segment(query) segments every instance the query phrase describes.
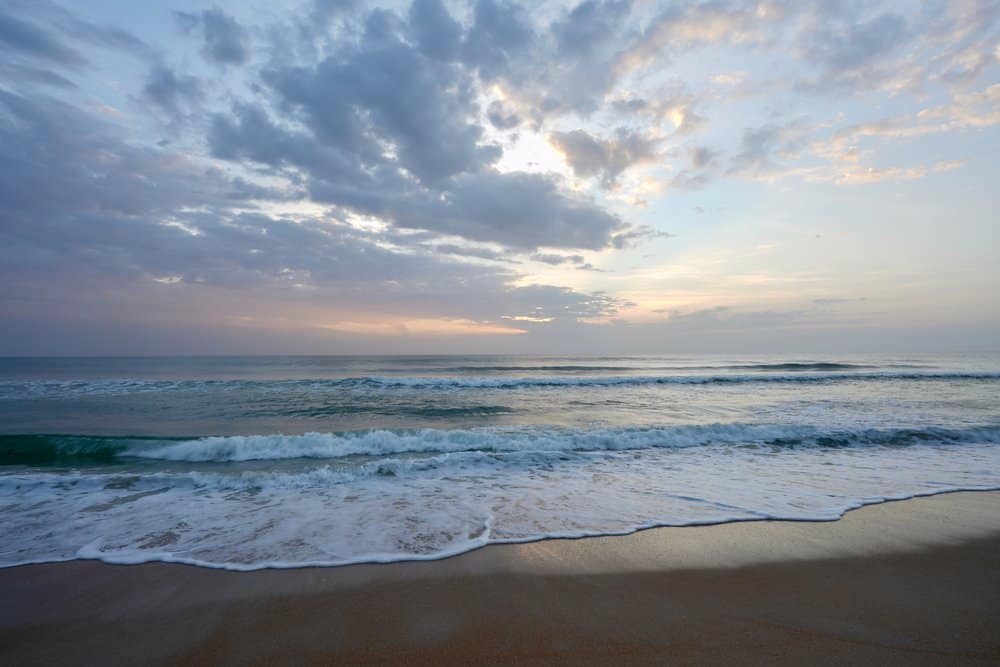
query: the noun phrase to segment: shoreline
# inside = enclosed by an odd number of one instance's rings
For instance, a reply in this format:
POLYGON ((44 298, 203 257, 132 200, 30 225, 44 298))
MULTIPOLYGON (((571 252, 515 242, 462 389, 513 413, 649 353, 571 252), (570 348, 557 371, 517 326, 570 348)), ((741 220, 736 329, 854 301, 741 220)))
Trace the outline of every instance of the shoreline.
MULTIPOLYGON (((320 569, 335 569, 446 561, 494 547, 515 547, 551 541, 573 541, 612 538, 626 538, 649 531, 720 527, 739 524, 827 524, 840 522, 851 513, 868 508, 915 500, 958 494, 1000 493, 1000 487, 954 488, 860 502, 857 506, 846 508, 839 516, 832 518, 804 518, 782 517, 738 518, 681 524, 659 523, 639 526, 619 532, 567 534, 547 534, 537 537, 490 541, 470 547, 428 556, 411 555, 395 556, 370 555, 343 562, 270 563, 247 565, 236 563, 215 563, 193 559, 151 558, 147 560, 130 561, 87 556, 35 560, 0 566, 0 571, 25 567, 55 565, 78 562, 90 562, 113 566, 170 565, 229 572, 248 573, 267 571, 286 571, 320 569)), ((1000 521, 996 527, 1000 531, 1000 521)))
POLYGON ((434 664, 481 661, 491 664, 648 664, 666 661, 689 664, 786 662, 913 664, 955 663, 986 664, 1000 660, 1000 491, 971 491, 887 501, 850 510, 839 520, 818 522, 759 520, 703 526, 648 528, 623 536, 544 539, 528 543, 494 544, 438 560, 242 572, 169 563, 114 565, 82 560, 0 568, 0 588, 9 602, 0 613, 0 660, 6 663, 213 664, 268 662, 375 664, 434 664))

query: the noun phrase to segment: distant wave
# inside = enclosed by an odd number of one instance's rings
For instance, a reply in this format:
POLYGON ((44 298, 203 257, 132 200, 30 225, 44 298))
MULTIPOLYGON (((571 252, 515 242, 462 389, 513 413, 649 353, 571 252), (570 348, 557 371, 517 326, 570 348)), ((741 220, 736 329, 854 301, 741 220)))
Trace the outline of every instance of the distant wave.
POLYGON ((801 446, 828 447, 875 446, 903 447, 921 443, 1000 443, 1000 425, 962 428, 846 429, 825 430, 806 426, 731 423, 727 424, 679 425, 650 428, 604 428, 580 430, 528 427, 462 429, 378 430, 360 432, 225 436, 186 439, 60 435, 0 435, 0 465, 59 465, 115 463, 126 458, 181 462, 236 462, 261 460, 330 459, 411 454, 565 452, 621 451, 654 448, 682 448, 706 445, 757 445, 783 448, 801 446))
MULTIPOLYGON (((724 367, 726 368, 744 370, 775 371, 846 371, 879 368, 879 366, 860 364, 824 362, 787 362, 783 363, 732 365, 724 367)), ((901 366, 895 365, 889 367, 898 368, 901 366)))
POLYGON ((699 365, 629 366, 595 365, 533 365, 529 364, 511 365, 469 365, 441 368, 441 372, 455 372, 459 373, 472 372, 591 372, 666 371, 713 371, 736 370, 771 371, 851 371, 882 368, 926 368, 920 365, 902 364, 877 365, 829 362, 788 362, 784 363, 699 365))
POLYGON ((489 417, 512 414, 518 411, 508 406, 479 404, 446 406, 438 405, 429 405, 424 402, 408 404, 398 402, 370 401, 351 401, 328 405, 300 407, 293 400, 287 405, 268 408, 252 408, 243 410, 243 416, 256 418, 261 417, 324 418, 363 414, 452 419, 489 417))
MULTIPOLYGON (((0 400, 72 397, 92 395, 116 395, 151 392, 232 390, 283 391, 298 389, 310 391, 334 390, 435 389, 442 390, 471 388, 494 389, 509 389, 544 387, 739 384, 772 383, 824 383, 850 381, 939 380, 999 380, 1000 372, 955 372, 951 371, 808 372, 801 368, 795 373, 712 374, 552 376, 507 377, 503 376, 415 377, 358 377, 333 379, 277 380, 143 380, 137 379, 0 381, 0 400)), ((775 366, 770 370, 780 370, 775 366)))
POLYGON ((326 381, 342 387, 453 389, 466 388, 509 389, 540 387, 675 385, 750 384, 763 383, 820 383, 855 380, 1000 380, 1000 372, 874 372, 869 373, 734 374, 678 375, 616 375, 592 376, 483 377, 368 377, 326 381))

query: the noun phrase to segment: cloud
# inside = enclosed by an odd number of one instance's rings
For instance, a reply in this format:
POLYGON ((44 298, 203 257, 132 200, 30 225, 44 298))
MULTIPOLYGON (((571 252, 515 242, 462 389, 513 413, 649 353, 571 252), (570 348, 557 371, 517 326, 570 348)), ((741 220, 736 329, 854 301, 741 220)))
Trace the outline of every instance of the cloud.
MULTIPOLYGON (((49 313, 140 320, 201 317, 220 326, 303 328, 334 337, 389 331, 414 336, 453 331, 499 336, 513 329, 565 339, 591 319, 611 329, 610 318, 631 316, 622 298, 549 285, 526 287, 524 273, 541 268, 569 284, 621 286, 634 277, 615 260, 615 278, 576 273, 599 270, 584 259, 594 252, 611 253, 671 235, 633 218, 669 225, 669 211, 701 211, 683 191, 714 186, 697 198, 708 212, 725 178, 754 180, 748 191, 786 178, 848 186, 924 178, 950 188, 963 157, 979 168, 969 144, 999 122, 1000 88, 990 77, 997 65, 997 3, 973 0, 925 4, 916 12, 885 3, 714 0, 694 3, 588 0, 537 6, 506 0, 419 0, 388 4, 345 0, 308 0, 295 9, 233 16, 218 7, 173 15, 212 67, 188 63, 187 44, 151 46, 125 29, 86 20, 44 0, 9 0, 0 11, 0 273, 8 287, 0 305, 29 318, 49 313)), ((739 324, 731 313, 702 314, 703 330, 739 324)))
POLYGON ((473 22, 462 44, 462 57, 463 61, 477 67, 484 77, 489 78, 497 77, 506 71, 516 57, 531 43, 535 36, 528 15, 521 6, 508 0, 477 0, 473 10, 473 22))
POLYGON ((566 264, 584 264, 586 259, 581 255, 563 255, 544 253, 533 253, 530 258, 534 261, 540 262, 556 266, 566 264))
POLYGON ((87 61, 82 54, 62 43, 49 32, 33 23, 19 18, 0 10, 0 42, 7 47, 30 57, 48 61, 61 65, 78 66, 86 65, 87 61))
POLYGON ((462 27, 451 15, 440 0, 415 0, 411 5, 408 12, 409 28, 416 46, 421 52, 429 57, 446 61, 454 60, 458 54, 462 40, 462 27))
POLYGON ((926 67, 929 78, 935 78, 952 84, 971 82, 1000 60, 1000 56, 997 52, 997 42, 1000 31, 1000 6, 990 0, 973 0, 948 3, 944 12, 930 16, 930 25, 926 26, 927 41, 937 47, 926 67))
POLYGON ((495 128, 503 130, 513 129, 521 124, 522 120, 515 110, 512 109, 499 100, 495 100, 488 106, 487 117, 490 122, 495 128))
POLYGON ((703 146, 697 146, 691 149, 691 163, 693 168, 702 169, 713 166, 721 153, 703 146))
MULTIPOLYGON (((413 6, 408 19, 420 21, 420 31, 373 11, 365 17, 365 36, 356 42, 344 42, 314 66, 271 66, 262 75, 274 97, 274 107, 285 111, 285 123, 274 118, 260 105, 238 104, 231 113, 213 116, 209 141, 214 156, 232 161, 251 160, 272 167, 292 179, 303 178, 312 197, 351 213, 375 217, 402 228, 421 229, 528 251, 538 247, 598 249, 610 245, 612 235, 627 225, 585 196, 566 191, 554 176, 534 173, 500 173, 491 168, 501 155, 500 147, 489 142, 476 119, 479 110, 473 71, 444 59, 444 53, 424 54, 419 32, 450 25, 440 4, 422 3, 413 6), (417 44, 404 38, 416 30, 417 44)), ((475 9, 483 31, 488 16, 499 22, 489 27, 490 39, 505 44, 518 39, 520 14, 509 5, 482 2, 475 9)), ((626 150, 636 160, 645 147, 640 138, 622 135, 618 161, 626 150)), ((510 125, 510 114, 492 107, 495 124, 510 125)))
POLYGON ((635 114, 646 116, 655 123, 668 119, 673 125, 675 134, 680 136, 692 134, 707 125, 707 119, 695 110, 703 101, 690 91, 684 83, 674 82, 669 85, 661 87, 646 97, 627 97, 614 100, 611 105, 620 113, 635 114))
POLYGON ((5 148, 4 177, 0 186, 0 201, 12 219, 31 220, 30 228, 42 228, 52 219, 64 214, 87 214, 91 213, 128 215, 172 211, 181 203, 190 206, 233 203, 259 196, 276 196, 274 192, 224 177, 215 170, 175 154, 131 145, 123 140, 114 126, 65 102, 43 96, 22 96, 0 90, 0 130, 5 148))
POLYGON ((692 48, 725 42, 732 45, 745 46, 758 46, 773 41, 773 27, 784 15, 777 3, 706 2, 670 4, 645 27, 641 39, 620 53, 617 58, 617 69, 622 72, 629 72, 692 48))
POLYGON ((632 2, 588 0, 558 11, 548 24, 537 20, 538 12, 529 13, 515 3, 482 0, 475 3, 473 23, 464 38, 460 61, 473 69, 484 83, 499 86, 504 92, 507 101, 522 117, 530 119, 540 128, 550 118, 570 112, 588 115, 598 110, 618 79, 615 69, 615 60, 624 40, 630 39, 632 30, 629 20, 632 2))
POLYGON ((114 25, 103 25, 82 19, 71 12, 47 0, 9 0, 10 6, 23 16, 31 15, 51 26, 63 34, 66 38, 85 44, 122 52, 144 59, 150 60, 156 57, 156 50, 130 32, 114 25))
POLYGON ((201 99, 202 93, 199 81, 194 77, 179 74, 167 65, 161 63, 153 66, 148 76, 143 92, 146 96, 166 111, 172 114, 178 114, 184 108, 201 99))
POLYGON ((487 248, 444 243, 439 243, 431 247, 435 253, 455 255, 466 257, 471 257, 495 261, 513 263, 518 263, 510 257, 510 253, 498 250, 487 248))
MULTIPOLYGON (((517 275, 509 270, 446 256, 507 260, 504 252, 442 243, 426 247, 420 234, 409 245, 401 234, 389 241, 380 231, 367 231, 321 215, 288 216, 257 210, 257 201, 281 202, 281 195, 237 180, 177 153, 130 145, 124 130, 75 107, 50 98, 26 97, 0 91, 0 140, 6 148, 0 176, 0 276, 8 287, 0 305, 11 320, 40 323, 57 312, 62 321, 97 322, 104 320, 145 326, 162 320, 172 327, 317 328, 345 332, 338 322, 400 322, 411 335, 429 335, 442 326, 461 334, 501 334, 491 322, 504 313, 541 313, 552 319, 601 316, 618 308, 614 297, 543 285, 513 286, 517 275), (21 299, 30 290, 33 299, 21 299)), ((481 202, 458 199, 451 203, 458 211, 481 202)), ((520 176, 510 183, 530 189, 537 183, 520 176)), ((551 198, 547 184, 537 196, 551 198)))
POLYGON ((609 246, 613 234, 627 227, 622 220, 600 208, 587 198, 561 190, 554 179, 543 175, 514 172, 513 173, 485 172, 457 176, 443 193, 443 199, 430 199, 392 212, 392 219, 401 226, 453 234, 476 241, 497 242, 512 248, 531 250, 541 246, 557 248, 600 249, 609 246))
MULTIPOLYGON (((498 146, 481 143, 483 129, 469 118, 474 103, 472 78, 460 69, 427 57, 391 32, 345 48, 311 68, 279 68, 265 71, 265 79, 284 104, 296 110, 321 141, 349 147, 368 163, 386 162, 385 153, 394 154, 396 162, 416 178, 426 182, 438 181, 465 171, 475 171, 496 161, 502 154, 498 146)), ((371 14, 368 27, 373 29, 371 14)))
POLYGON ((864 137, 873 137, 887 139, 909 138, 955 130, 981 128, 1000 123, 1000 84, 994 84, 983 90, 955 94, 948 103, 926 108, 912 114, 845 126, 834 132, 831 141, 833 147, 841 150, 849 143, 864 137))
POLYGON ((947 130, 959 128, 967 128, 984 127, 1000 123, 1000 83, 992 85, 980 92, 960 93, 953 96, 952 101, 948 104, 922 110, 917 115, 917 121, 939 122, 939 130, 947 130))
POLYGON ((223 65, 242 65, 250 59, 250 36, 248 31, 232 17, 220 9, 212 8, 197 13, 175 12, 175 20, 182 31, 188 34, 200 28, 203 40, 202 54, 208 61, 223 65))
POLYGON ((631 12, 631 1, 624 0, 600 2, 593 0, 587 0, 576 5, 564 16, 553 22, 551 29, 561 54, 574 53, 587 54, 593 51, 596 45, 614 37, 631 12))
POLYGON ((42 86, 50 88, 50 92, 79 89, 73 79, 95 69, 93 54, 86 51, 93 46, 152 61, 156 50, 127 31, 113 26, 101 25, 83 20, 46 0, 9 0, 0 11, 0 78, 12 88, 42 86))
POLYGON ((44 85, 59 88, 70 89, 78 87, 67 78, 51 70, 22 64, 0 62, 0 78, 12 83, 16 82, 21 84, 34 85, 44 85))
POLYGON ((612 246, 618 249, 634 247, 645 241, 660 238, 671 238, 676 235, 659 230, 647 225, 639 225, 617 234, 612 238, 612 246))
POLYGON ((310 16, 314 24, 324 27, 328 25, 330 21, 339 16, 349 13, 357 8, 360 4, 360 0, 313 0, 310 16))
POLYGON ((652 138, 620 127, 610 139, 599 139, 582 130, 575 130, 568 132, 553 132, 550 136, 550 142, 565 155, 566 160, 577 176, 585 177, 598 176, 603 188, 614 188, 620 175, 628 168, 636 165, 651 162, 660 156, 657 150, 659 142, 652 138))
POLYGON ((909 33, 905 19, 898 14, 887 12, 867 21, 843 23, 829 20, 824 21, 812 30, 801 35, 803 56, 824 68, 826 76, 840 77, 858 70, 887 55, 907 41, 909 33))
POLYGON ((745 174, 760 178, 771 178, 781 171, 777 160, 797 156, 804 147, 809 129, 804 120, 800 119, 781 123, 770 123, 754 128, 745 128, 741 140, 740 151, 731 158, 728 174, 745 174))

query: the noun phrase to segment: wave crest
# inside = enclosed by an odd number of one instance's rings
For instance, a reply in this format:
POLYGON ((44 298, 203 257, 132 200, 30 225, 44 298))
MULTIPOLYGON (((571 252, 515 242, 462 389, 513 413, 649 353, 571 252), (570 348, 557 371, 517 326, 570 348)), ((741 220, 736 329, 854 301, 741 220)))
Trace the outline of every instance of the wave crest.
POLYGON ((490 427, 471 429, 372 430, 363 432, 217 436, 189 439, 143 438, 109 438, 94 436, 36 435, 0 436, 0 465, 70 465, 79 463, 104 464, 127 458, 196 463, 307 459, 332 459, 469 452, 491 453, 620 451, 659 448, 682 448, 706 445, 754 445, 786 448, 800 446, 835 447, 870 446, 903 446, 920 443, 1000 443, 1000 425, 962 428, 850 429, 825 430, 807 426, 732 423, 726 424, 682 425, 642 428, 601 428, 578 430, 537 427, 490 427))

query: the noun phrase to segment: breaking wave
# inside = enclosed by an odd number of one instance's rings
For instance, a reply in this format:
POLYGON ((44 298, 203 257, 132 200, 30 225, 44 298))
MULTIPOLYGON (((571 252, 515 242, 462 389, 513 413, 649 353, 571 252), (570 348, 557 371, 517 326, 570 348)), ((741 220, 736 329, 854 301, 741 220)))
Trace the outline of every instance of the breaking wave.
POLYGON ((538 427, 491 427, 471 429, 372 430, 358 432, 223 436, 184 439, 172 438, 106 437, 78 435, 0 435, 0 465, 35 465, 108 464, 130 459, 209 463, 304 459, 338 459, 348 457, 375 457, 406 454, 443 454, 461 452, 584 452, 697 447, 704 445, 747 445, 777 447, 811 446, 816 447, 905 446, 918 443, 1000 443, 1000 425, 959 428, 847 429, 826 430, 807 426, 732 423, 728 424, 679 425, 645 428, 558 429, 538 427))

